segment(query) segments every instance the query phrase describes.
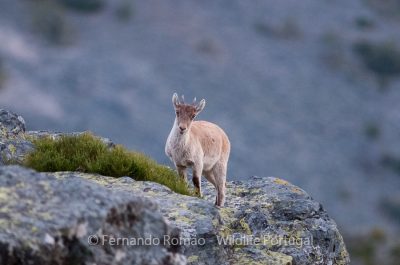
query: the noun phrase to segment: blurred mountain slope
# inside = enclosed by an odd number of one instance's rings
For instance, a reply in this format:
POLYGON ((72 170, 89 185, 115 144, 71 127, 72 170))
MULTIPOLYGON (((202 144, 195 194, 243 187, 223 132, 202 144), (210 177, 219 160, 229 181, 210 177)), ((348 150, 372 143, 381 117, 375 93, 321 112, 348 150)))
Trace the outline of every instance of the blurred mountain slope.
POLYGON ((26 117, 28 130, 45 129, 64 131, 90 130, 157 158, 159 162, 170 163, 164 153, 164 144, 174 119, 171 98, 173 92, 184 94, 189 102, 194 96, 207 99, 206 108, 199 118, 217 123, 226 130, 233 142, 228 179, 241 179, 253 175, 282 177, 302 187, 325 205, 344 231, 355 233, 368 230, 378 225, 397 231, 394 221, 381 212, 381 203, 400 190, 400 176, 382 163, 388 157, 398 163, 400 138, 400 80, 394 77, 381 89, 374 73, 368 70, 352 48, 357 41, 400 43, 399 18, 384 15, 372 0, 304 1, 231 1, 107 1, 103 8, 91 13, 72 10, 53 1, 10 1, 0 0, 0 61, 6 78, 0 89, 0 105, 26 117))

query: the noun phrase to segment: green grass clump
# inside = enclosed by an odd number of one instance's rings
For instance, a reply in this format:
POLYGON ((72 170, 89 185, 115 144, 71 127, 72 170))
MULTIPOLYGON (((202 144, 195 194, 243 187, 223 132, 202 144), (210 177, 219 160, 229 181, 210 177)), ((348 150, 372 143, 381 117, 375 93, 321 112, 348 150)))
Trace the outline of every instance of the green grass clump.
POLYGON ((102 175, 116 177, 129 176, 136 180, 157 182, 168 187, 175 192, 186 195, 193 195, 189 189, 187 183, 176 174, 175 171, 165 166, 160 165, 150 158, 141 153, 129 151, 120 145, 113 147, 109 147, 99 139, 90 134, 86 133, 78 136, 63 136, 56 140, 48 138, 43 138, 34 140, 35 150, 26 156, 24 160, 24 165, 42 172, 71 171, 78 171, 88 173, 97 173, 102 175))

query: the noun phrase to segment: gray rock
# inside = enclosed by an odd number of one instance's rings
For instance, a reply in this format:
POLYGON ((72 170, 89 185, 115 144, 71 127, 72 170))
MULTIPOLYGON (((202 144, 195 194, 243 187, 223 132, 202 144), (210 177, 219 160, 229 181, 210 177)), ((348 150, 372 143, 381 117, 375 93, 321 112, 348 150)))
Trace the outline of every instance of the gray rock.
POLYGON ((171 248, 162 244, 142 245, 126 245, 113 243, 110 238, 138 238, 147 238, 163 240, 165 236, 169 236, 171 229, 157 209, 156 204, 148 199, 140 198, 128 192, 113 191, 79 177, 69 174, 59 178, 51 174, 42 174, 17 166, 2 166, 0 172, 0 264, 38 264, 43 265, 66 264, 158 264, 162 265, 171 264, 186 264, 184 256, 177 253, 171 248))
POLYGON ((23 118, 18 115, 3 109, 0 109, 0 165, 11 162, 21 162, 24 155, 31 150, 33 146, 31 142, 26 139, 25 128, 25 122, 23 118))
POLYGON ((308 194, 299 188, 283 180, 275 178, 252 178, 247 182, 227 182, 227 201, 225 207, 220 209, 214 207, 215 190, 212 185, 203 182, 204 199, 176 194, 164 186, 150 182, 129 181, 96 175, 79 173, 56 173, 61 178, 74 174, 115 191, 125 191, 139 196, 148 198, 160 205, 159 209, 172 226, 179 230, 182 243, 179 248, 181 253, 186 256, 189 264, 305 264, 349 264, 349 258, 345 245, 335 223, 323 209, 321 205, 313 200, 308 194), (230 242, 234 237, 238 241, 230 242))
POLYGON ((0 126, 2 133, 7 132, 11 134, 17 135, 17 134, 25 132, 25 123, 24 119, 20 116, 18 115, 3 109, 0 109, 0 126))

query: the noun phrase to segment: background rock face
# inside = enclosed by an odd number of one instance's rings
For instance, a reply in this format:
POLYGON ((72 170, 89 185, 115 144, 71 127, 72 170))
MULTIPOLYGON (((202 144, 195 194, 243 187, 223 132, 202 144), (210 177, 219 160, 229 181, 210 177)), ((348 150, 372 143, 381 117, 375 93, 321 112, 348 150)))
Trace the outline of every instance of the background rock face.
MULTIPOLYGON (((364 39, 367 43, 392 43, 400 50, 399 0, 341 0, 329 1, 307 0, 219 0, 178 0, 174 1, 156 0, 72 0, 8 1, 2 0, 0 6, 0 105, 25 116, 28 130, 49 130, 67 132, 90 130, 133 149, 142 151, 163 163, 170 163, 164 152, 164 145, 174 117, 171 101, 172 92, 183 93, 189 101, 194 96, 208 100, 205 109, 197 118, 216 122, 226 130, 232 142, 232 150, 228 176, 232 180, 240 180, 252 175, 280 176, 305 189, 326 207, 345 233, 352 234, 364 233, 378 226, 388 235, 400 233, 399 223, 384 211, 382 206, 400 187, 399 170, 392 170, 391 163, 382 163, 388 157, 398 165, 400 158, 400 113, 400 75, 391 75, 385 89, 381 89, 376 76, 354 50, 354 44, 364 39), (55 2, 103 2, 102 7, 90 12, 79 12, 68 5, 56 5, 55 2)), ((385 53, 390 60, 399 57, 389 49, 385 53)))
MULTIPOLYGON (((226 264, 268 264, 272 265, 349 264, 349 258, 345 245, 334 221, 327 215, 322 206, 301 189, 281 179, 253 177, 245 182, 228 182, 226 207, 219 209, 214 206, 215 188, 203 181, 204 199, 180 195, 156 183, 135 181, 127 177, 115 178, 75 172, 39 173, 17 166, 0 166, 0 264, 21 264, 30 261, 34 264, 70 264, 74 263, 119 264, 199 264, 203 265, 226 264), (165 244, 148 246, 114 246, 100 244, 93 246, 88 243, 88 235, 123 237, 128 238, 163 238, 165 244), (180 239, 177 245, 173 239, 180 239)), ((30 132, 16 135, 13 139, 17 141, 46 135, 57 138, 60 134, 41 132, 30 132)), ((11 153, 10 161, 20 159, 25 153, 26 149, 11 153)), ((1 143, 9 138, 0 137, 1 143)), ((109 140, 103 139, 107 143, 112 144, 109 140)))

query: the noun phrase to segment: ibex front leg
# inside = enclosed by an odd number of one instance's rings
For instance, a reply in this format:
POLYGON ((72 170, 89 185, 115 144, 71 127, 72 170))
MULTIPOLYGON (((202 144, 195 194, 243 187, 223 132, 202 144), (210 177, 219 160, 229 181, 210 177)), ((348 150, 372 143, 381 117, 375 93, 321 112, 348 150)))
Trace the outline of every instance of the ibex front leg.
POLYGON ((179 175, 181 178, 182 179, 186 182, 187 182, 187 174, 186 169, 188 169, 184 166, 176 165, 177 170, 179 175))
POLYGON ((193 176, 192 180, 195 188, 196 188, 196 192, 199 197, 202 197, 201 186, 201 179, 203 168, 203 164, 198 163, 200 164, 195 164, 193 167, 193 176))

